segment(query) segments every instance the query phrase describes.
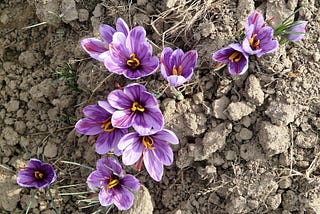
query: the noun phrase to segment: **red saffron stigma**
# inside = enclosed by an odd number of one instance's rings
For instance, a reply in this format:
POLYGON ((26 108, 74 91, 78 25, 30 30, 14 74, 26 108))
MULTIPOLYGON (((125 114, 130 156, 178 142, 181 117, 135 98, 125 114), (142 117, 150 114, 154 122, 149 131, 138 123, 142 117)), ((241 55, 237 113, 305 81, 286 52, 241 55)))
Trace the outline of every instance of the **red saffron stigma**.
POLYGON ((142 154, 138 161, 135 163, 135 165, 138 171, 140 172, 142 168, 143 154, 142 154))
POLYGON ((123 90, 123 89, 118 81, 115 85, 116 85, 116 88, 120 89, 118 90, 123 90))

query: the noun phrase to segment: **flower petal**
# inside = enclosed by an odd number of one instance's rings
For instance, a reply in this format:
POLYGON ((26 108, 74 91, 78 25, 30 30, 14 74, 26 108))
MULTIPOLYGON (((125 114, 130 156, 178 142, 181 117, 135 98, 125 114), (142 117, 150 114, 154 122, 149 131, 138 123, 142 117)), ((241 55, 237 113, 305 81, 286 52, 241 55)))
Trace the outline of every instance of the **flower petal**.
POLYGON ((121 179, 121 183, 124 187, 129 188, 133 190, 139 190, 140 186, 139 180, 135 177, 132 175, 128 174, 126 175, 121 179))
POLYGON ((81 41, 81 45, 84 50, 93 58, 97 60, 102 61, 105 59, 99 56, 106 51, 108 51, 108 49, 105 43, 95 38, 86 38, 81 41))
POLYGON ((96 170, 94 171, 89 175, 87 179, 87 183, 88 187, 92 190, 96 190, 100 189, 104 184, 103 185, 103 181, 106 179, 96 170))
POLYGON ((104 206, 108 206, 112 204, 113 204, 114 198, 115 197, 113 193, 114 192, 109 189, 103 188, 102 188, 99 193, 99 200, 101 205, 104 206))
MULTIPOLYGON (((132 102, 141 100, 140 99, 141 93, 146 91, 145 85, 144 87, 143 85, 136 83, 132 83, 134 84, 131 84, 125 87, 124 90, 123 90, 126 95, 131 101, 132 102)), ((132 105, 132 104, 133 103, 129 104, 132 105)), ((131 109, 131 106, 130 107, 131 109)))
POLYGON ((112 38, 113 34, 117 31, 114 28, 108 25, 104 24, 102 24, 101 26, 100 24, 99 31, 101 36, 105 42, 106 44, 107 45, 112 42, 112 38))
POLYGON ((128 210, 133 204, 134 196, 132 192, 131 192, 127 189, 123 187, 118 187, 120 188, 114 188, 110 190, 113 191, 113 195, 114 195, 113 199, 113 203, 117 206, 119 210, 128 210))
POLYGON ((254 33, 258 31, 263 27, 264 23, 265 22, 263 17, 260 13, 256 12, 254 12, 250 14, 245 25, 245 29, 249 28, 250 25, 254 25, 254 33))
POLYGON ((299 21, 298 20, 297 25, 294 26, 287 31, 288 35, 287 38, 292 41, 294 42, 299 41, 305 36, 307 21, 299 21))
POLYGON ((172 56, 173 50, 169 47, 165 47, 167 48, 164 48, 161 54, 160 63, 161 61, 161 72, 164 78, 166 79, 167 76, 171 75, 172 71, 173 65, 171 65, 170 60, 171 54, 172 56))
POLYGON ((100 173, 101 177, 108 177, 112 176, 113 172, 111 168, 108 166, 107 165, 107 158, 103 158, 99 159, 96 163, 96 168, 99 173, 100 173))
POLYGON ((158 132, 151 136, 153 137, 155 141, 162 141, 176 145, 177 144, 179 144, 179 140, 175 133, 169 130, 165 129, 162 129, 164 130, 158 132))
POLYGON ((139 141, 139 137, 138 133, 134 132, 130 132, 132 133, 129 133, 123 136, 120 140, 118 144, 118 148, 122 150, 124 150, 130 145, 137 141, 139 141))
POLYGON ((125 36, 128 36, 129 30, 129 28, 127 24, 122 18, 118 18, 116 24, 116 29, 119 33, 120 32, 124 33, 125 36))
POLYGON ((130 51, 132 53, 139 54, 137 53, 141 52, 141 44, 145 42, 146 42, 146 33, 145 29, 141 26, 136 26, 138 27, 135 27, 130 31, 128 36, 126 40, 126 46, 130 51))
POLYGON ((98 101, 98 105, 104 109, 111 114, 116 110, 117 109, 115 109, 106 101, 98 101))
POLYGON ((84 108, 83 109, 83 114, 87 117, 95 121, 100 122, 100 121, 102 122, 107 119, 107 118, 111 116, 111 113, 108 112, 103 108, 98 105, 89 105, 84 108))
POLYGON ((128 145, 124 151, 123 150, 122 159, 123 164, 128 165, 132 165, 137 162, 142 155, 142 153, 145 147, 144 146, 141 142, 140 138, 137 139, 135 138, 133 143, 128 145))
POLYGON ((156 98, 150 93, 146 91, 143 91, 140 95, 139 103, 146 108, 154 107, 158 107, 158 103, 156 98))
POLYGON ((234 50, 230 45, 226 47, 221 49, 214 53, 212 57, 213 59, 214 60, 220 62, 224 62, 228 61, 229 56, 233 53, 234 53, 234 50))
POLYGON ((163 164, 167 166, 171 165, 173 162, 173 152, 169 145, 167 143, 160 141, 155 141, 155 146, 154 144, 155 149, 153 150, 155 155, 158 159, 163 164))
POLYGON ((96 148, 96 152, 101 155, 105 154, 111 150, 114 140, 113 141, 114 134, 113 132, 107 133, 109 132, 102 132, 104 133, 100 134, 97 140, 95 146, 96 148))
POLYGON ((248 60, 244 58, 242 59, 238 62, 230 62, 228 66, 230 74, 235 75, 241 75, 245 73, 247 71, 248 67, 248 60))
POLYGON ((136 114, 130 110, 118 110, 120 111, 115 111, 112 116, 111 122, 113 126, 113 127, 120 128, 128 128, 133 125, 134 122, 136 117, 136 114))
POLYGON ((36 181, 34 177, 34 170, 27 168, 25 169, 21 169, 23 170, 19 171, 17 181, 18 185, 22 186, 23 187, 35 187, 36 183, 36 181))
POLYGON ((183 70, 182 71, 182 75, 186 77, 184 74, 185 72, 183 71, 186 71, 190 69, 191 67, 192 69, 196 66, 197 60, 198 55, 196 50, 191 50, 187 52, 183 57, 181 61, 181 62, 180 66, 181 65, 183 70))
POLYGON ((123 175, 123 171, 121 166, 119 162, 114 158, 108 157, 109 158, 105 158, 106 160, 106 164, 105 162, 106 167, 107 167, 113 171, 113 173, 120 177, 123 175))
POLYGON ((167 79, 168 83, 173 86, 176 87, 183 85, 186 81, 187 83, 187 79, 184 76, 172 75, 170 76, 168 76, 167 79))
POLYGON ((89 118, 83 118, 76 123, 75 128, 78 133, 88 135, 95 135, 101 133, 103 129, 101 127, 102 123, 100 123, 89 118))
POLYGON ((157 108, 146 108, 144 112, 140 114, 136 114, 136 116, 134 120, 132 125, 135 130, 141 135, 149 135, 156 132, 161 130, 163 128, 164 122, 163 116, 161 111, 160 109, 156 107, 157 108))
MULTIPOLYGON (((123 92, 125 91, 119 90, 113 90, 113 91, 109 93, 108 98, 107 98, 109 103, 113 108, 122 110, 126 109, 130 109, 131 108, 134 101, 135 100, 130 99, 130 97, 123 92)), ((125 87, 126 88, 129 86, 125 87)))
POLYGON ((160 181, 163 175, 163 165, 157 158, 152 151, 148 150, 145 152, 144 153, 144 164, 150 176, 156 181, 160 181))
POLYGON ((177 50, 174 50, 172 54, 170 60, 170 64, 171 64, 173 68, 174 65, 177 69, 179 66, 180 65, 181 65, 182 60, 184 56, 184 52, 180 49, 175 49, 177 50))

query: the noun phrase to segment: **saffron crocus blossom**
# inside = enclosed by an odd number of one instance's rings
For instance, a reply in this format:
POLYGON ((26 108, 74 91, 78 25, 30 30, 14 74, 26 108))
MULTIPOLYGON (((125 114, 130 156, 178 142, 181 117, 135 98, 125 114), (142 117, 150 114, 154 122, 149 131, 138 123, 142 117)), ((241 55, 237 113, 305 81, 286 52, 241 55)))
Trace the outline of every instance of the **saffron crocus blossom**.
POLYGON ((114 204, 121 210, 126 210, 130 208, 133 204, 134 196, 130 190, 137 190, 140 188, 140 184, 138 180, 133 176, 128 174, 123 176, 123 171, 121 166, 117 160, 109 157, 110 158, 102 158, 97 161, 96 170, 89 175, 87 179, 87 183, 89 188, 93 190, 97 190, 100 189, 99 196, 99 201, 102 206, 108 206, 114 204))
POLYGON ((126 129, 122 129, 116 128, 112 125, 111 120, 112 114, 115 110, 110 106, 108 102, 104 101, 98 101, 98 105, 90 105, 84 108, 83 112, 86 117, 78 121, 75 126, 77 132, 87 135, 99 135, 96 141, 96 152, 99 154, 104 154, 110 151, 113 146, 115 155, 121 155, 121 151, 119 150, 117 145, 122 136, 126 134, 129 131, 126 129))
POLYGON ((293 42, 300 41, 304 37, 306 30, 307 21, 297 21, 297 22, 293 24, 295 25, 286 31, 287 37, 287 39, 293 41, 293 42))
POLYGON ((26 168, 21 169, 18 174, 17 182, 20 186, 25 187, 45 188, 56 180, 56 174, 54 169, 51 164, 41 162, 40 160, 32 158, 28 163, 26 168))
POLYGON ((152 47, 147 41, 146 37, 146 33, 143 27, 137 26, 130 31, 128 36, 121 32, 116 32, 113 36, 113 42, 109 45, 110 49, 104 62, 107 69, 111 72, 119 74, 123 74, 126 78, 131 79, 137 79, 149 75, 153 73, 157 70, 159 61, 157 57, 152 57, 152 47))
POLYGON ((245 38, 243 41, 243 48, 247 53, 252 55, 256 55, 259 57, 267 53, 271 53, 275 51, 278 47, 279 45, 278 41, 273 39, 274 35, 274 29, 268 26, 265 26, 263 17, 260 13, 256 12, 253 12, 248 18, 248 19, 245 26, 245 38))
POLYGON ((228 67, 230 74, 235 75, 239 75, 243 74, 247 71, 248 67, 248 61, 249 57, 247 53, 245 52, 240 44, 236 43, 235 44, 231 44, 228 46, 219 50, 213 54, 213 59, 216 61, 223 63, 228 63, 228 67))
POLYGON ((82 48, 93 58, 103 62, 109 49, 109 45, 112 41, 112 37, 115 32, 121 32, 126 36, 128 35, 129 29, 127 25, 122 18, 118 18, 116 24, 116 29, 110 26, 105 24, 101 25, 99 29, 101 37, 102 37, 103 41, 100 40, 96 38, 87 38, 82 40, 81 43, 82 48))
POLYGON ((164 122, 163 116, 161 111, 158 106, 158 103, 156 99, 153 95, 146 91, 146 89, 143 85, 139 84, 130 84, 122 90, 115 90, 110 93, 108 97, 108 101, 113 108, 118 109, 113 113, 111 121, 114 127, 123 128, 127 128, 131 126, 137 131, 142 134, 147 134, 161 130, 163 126, 164 122))
POLYGON ((162 52, 160 60, 161 64, 161 72, 163 77, 168 81, 171 86, 177 87, 182 85, 192 77, 194 68, 197 62, 197 51, 195 50, 191 50, 186 53, 185 53, 180 49, 173 51, 171 48, 167 47, 162 52))
POLYGON ((131 165, 136 163, 138 170, 141 170, 142 160, 146 168, 151 177, 156 181, 160 181, 162 177, 163 173, 163 165, 168 166, 172 164, 173 160, 173 153, 171 147, 166 143, 176 144, 180 143, 177 137, 172 131, 165 129, 151 135, 143 136, 136 132, 131 133, 127 134, 120 140, 119 145, 119 149, 123 150, 122 160, 125 165, 131 165))

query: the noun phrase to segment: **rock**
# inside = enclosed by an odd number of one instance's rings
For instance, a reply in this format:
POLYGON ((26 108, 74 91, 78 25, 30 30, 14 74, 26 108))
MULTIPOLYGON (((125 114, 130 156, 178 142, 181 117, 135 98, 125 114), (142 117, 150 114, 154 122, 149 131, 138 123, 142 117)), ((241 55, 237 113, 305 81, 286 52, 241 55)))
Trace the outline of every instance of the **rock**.
POLYGON ((245 89, 248 100, 250 102, 255 105, 259 106, 263 104, 264 100, 264 93, 261 88, 259 80, 253 75, 250 75, 247 79, 245 89))
POLYGON ((282 205, 283 209, 290 211, 296 210, 297 205, 299 201, 298 195, 296 194, 297 193, 291 190, 289 190, 287 191, 286 192, 282 194, 282 205))
POLYGON ((223 123, 221 124, 220 124, 216 127, 212 129, 207 131, 201 142, 198 144, 196 144, 200 147, 196 147, 201 151, 194 151, 194 157, 195 161, 199 161, 204 160, 209 158, 211 154, 212 154, 218 150, 223 149, 226 143, 226 138, 228 135, 232 130, 232 124, 228 123, 223 123))
POLYGON ((254 0, 247 0, 245 1, 239 1, 238 4, 236 16, 236 18, 238 21, 238 28, 241 29, 245 25, 245 21, 246 21, 248 16, 255 10, 255 4, 254 0))
POLYGON ((48 142, 45 147, 44 150, 44 155, 49 158, 51 158, 56 157, 56 156, 58 152, 58 148, 57 147, 54 143, 48 142))
POLYGON ((141 184, 140 189, 135 195, 134 203, 133 206, 125 213, 132 214, 138 214, 136 213, 143 214, 152 214, 153 212, 153 206, 150 194, 147 188, 143 185, 142 186, 141 184))
POLYGON ((62 17, 62 21, 66 23, 70 23, 70 22, 78 19, 78 11, 76 9, 76 4, 74 0, 62 0, 61 7, 61 12, 63 16, 62 17))
POLYGON ((255 109, 255 107, 247 104, 246 102, 232 102, 234 103, 230 103, 226 110, 226 111, 228 114, 228 118, 233 121, 237 121, 253 112, 255 109))
POLYGON ((289 147, 290 143, 290 136, 288 128, 285 126, 280 126, 274 125, 269 122, 263 121, 260 125, 260 130, 258 134, 259 142, 268 156, 271 156, 285 152, 289 147))
POLYGON ((37 65, 40 61, 40 56, 37 52, 33 51, 26 51, 21 53, 18 59, 21 64, 25 67, 27 68, 31 68, 37 65))
POLYGON ((93 12, 94 17, 99 18, 97 17, 101 17, 105 12, 105 7, 101 4, 97 4, 93 12))
POLYGON ((240 151, 240 157, 247 161, 252 160, 256 161, 257 160, 263 160, 265 158, 261 148, 257 143, 248 143, 244 144, 241 144, 240 151))
POLYGON ((148 1, 149 0, 137 0, 137 5, 139 6, 143 6, 147 5, 148 1))
POLYGON ((198 105, 202 103, 204 99, 204 95, 203 92, 199 92, 199 93, 194 94, 192 98, 193 98, 195 104, 198 105))
POLYGON ((292 179, 288 177, 289 178, 282 178, 279 182, 279 188, 284 189, 286 189, 290 187, 292 183, 292 179))
POLYGON ((60 1, 54 0, 47 0, 45 1, 32 1, 33 4, 34 2, 34 8, 36 8, 36 12, 37 16, 41 22, 47 22, 51 24, 53 24, 60 21, 57 17, 61 14, 60 13, 59 7, 60 1))
POLYGON ((213 112, 213 116, 218 119, 227 119, 227 117, 225 113, 224 112, 229 104, 230 104, 230 100, 226 96, 222 96, 221 98, 214 100, 212 104, 213 112))
POLYGON ((17 207, 17 205, 20 200, 20 193, 22 189, 16 184, 16 175, 13 176, 13 177, 6 175, 2 173, 1 175, 0 173, 0 188, 2 193, 0 196, 0 207, 2 211, 2 212, 7 213, 3 211, 5 210, 11 213, 15 213, 13 212, 17 207))
POLYGON ((6 127, 2 130, 2 134, 6 142, 9 146, 13 146, 19 143, 19 136, 17 132, 13 130, 13 128, 8 126, 6 127))
POLYGON ((24 121, 16 121, 14 125, 15 129, 15 132, 16 130, 19 134, 23 135, 26 130, 26 125, 24 121))
POLYGON ((250 140, 253 136, 253 132, 250 130, 246 128, 241 128, 240 132, 236 135, 236 136, 239 141, 246 140, 250 140))
POLYGON ((272 122, 273 123, 277 125, 287 125, 295 120, 296 116, 304 109, 306 109, 308 108, 301 105, 289 105, 282 103, 278 103, 280 102, 272 101, 265 112, 267 116, 269 116, 272 122))
POLYGON ((232 160, 236 160, 237 156, 236 152, 231 150, 229 150, 225 152, 225 156, 226 160, 231 161, 232 160))
POLYGON ((230 198, 231 204, 230 202, 226 205, 226 209, 228 213, 243 213, 247 206, 246 200, 247 199, 241 196, 235 197, 237 196, 231 196, 231 200, 230 198))
POLYGON ((8 112, 16 112, 19 108, 19 101, 17 100, 11 99, 5 106, 8 112))
POLYGON ((309 149, 314 148, 317 143, 318 136, 312 131, 307 131, 307 133, 301 132, 299 133, 295 139, 295 144, 300 147, 305 149, 309 149))
POLYGON ((78 12, 78 17, 80 22, 83 22, 88 20, 89 16, 89 11, 85 9, 79 9, 78 12))
POLYGON ((279 193, 280 194, 272 195, 271 195, 267 198, 266 203, 268 206, 269 207, 273 210, 275 210, 280 206, 281 202, 281 194, 279 193))

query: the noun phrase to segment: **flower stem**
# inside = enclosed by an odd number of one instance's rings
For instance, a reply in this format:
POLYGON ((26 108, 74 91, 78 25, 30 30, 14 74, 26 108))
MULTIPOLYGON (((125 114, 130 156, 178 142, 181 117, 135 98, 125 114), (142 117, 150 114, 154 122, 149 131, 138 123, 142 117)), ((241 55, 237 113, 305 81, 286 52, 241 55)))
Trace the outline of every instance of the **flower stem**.
POLYGON ((50 185, 47 187, 50 198, 53 208, 54 209, 56 214, 59 214, 59 212, 56 206, 56 204, 53 197, 50 189, 50 185))
POLYGON ((30 209, 33 202, 36 194, 38 191, 38 189, 36 189, 34 193, 32 195, 27 208, 26 210, 26 214, 28 214, 29 210, 30 209))

